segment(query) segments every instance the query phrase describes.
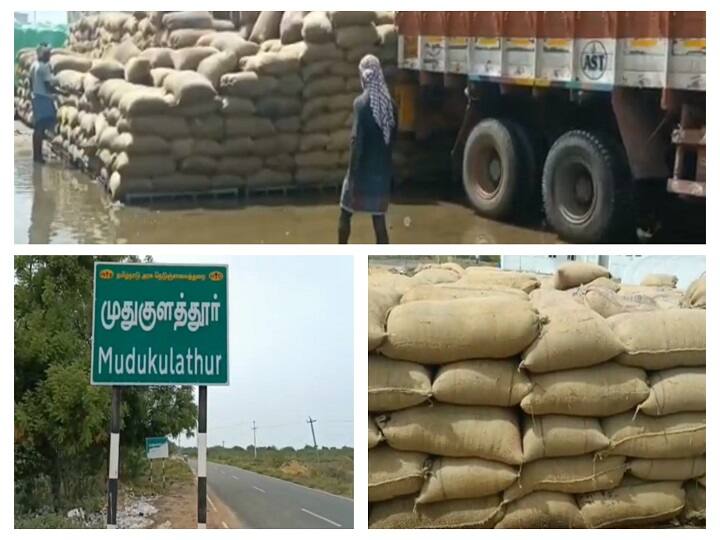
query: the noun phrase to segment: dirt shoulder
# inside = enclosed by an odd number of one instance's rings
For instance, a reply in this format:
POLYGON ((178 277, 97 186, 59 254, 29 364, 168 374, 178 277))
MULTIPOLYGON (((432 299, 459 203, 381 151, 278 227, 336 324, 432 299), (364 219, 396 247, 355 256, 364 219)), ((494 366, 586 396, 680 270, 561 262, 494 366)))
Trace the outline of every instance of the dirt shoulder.
MULTIPOLYGON (((197 480, 189 465, 181 459, 171 459, 166 462, 166 479, 164 487, 157 475, 153 482, 144 481, 131 486, 135 495, 146 495, 151 501, 151 505, 158 511, 146 517, 153 521, 146 528, 158 529, 162 528, 175 529, 197 529, 197 480)), ((209 490, 208 499, 207 528, 215 529, 226 528, 242 528, 242 525, 232 512, 209 490)))

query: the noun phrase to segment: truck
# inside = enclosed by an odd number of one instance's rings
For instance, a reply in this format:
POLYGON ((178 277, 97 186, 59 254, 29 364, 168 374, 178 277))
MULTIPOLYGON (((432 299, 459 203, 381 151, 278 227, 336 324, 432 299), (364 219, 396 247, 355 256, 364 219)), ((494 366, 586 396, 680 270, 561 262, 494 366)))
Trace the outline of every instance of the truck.
POLYGON ((635 234, 644 216, 650 216, 670 198, 673 205, 705 207, 706 187, 705 170, 706 12, 616 11, 420 11, 397 13, 398 41, 398 73, 396 89, 401 132, 432 131, 431 109, 443 106, 442 122, 454 121, 455 144, 452 153, 454 172, 469 202, 479 214, 496 220, 515 221, 521 216, 540 215, 563 239, 577 243, 619 241, 635 234))

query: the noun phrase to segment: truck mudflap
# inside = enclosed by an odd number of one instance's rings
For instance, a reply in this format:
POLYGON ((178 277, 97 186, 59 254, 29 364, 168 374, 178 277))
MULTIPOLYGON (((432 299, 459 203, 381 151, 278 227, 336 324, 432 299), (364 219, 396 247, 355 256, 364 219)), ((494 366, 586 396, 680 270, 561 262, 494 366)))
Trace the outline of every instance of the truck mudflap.
POLYGON ((680 125, 673 131, 672 142, 675 146, 675 160, 672 178, 668 179, 667 188, 669 192, 690 197, 706 198, 706 131, 704 123, 704 113, 689 105, 683 105, 681 114, 680 125))

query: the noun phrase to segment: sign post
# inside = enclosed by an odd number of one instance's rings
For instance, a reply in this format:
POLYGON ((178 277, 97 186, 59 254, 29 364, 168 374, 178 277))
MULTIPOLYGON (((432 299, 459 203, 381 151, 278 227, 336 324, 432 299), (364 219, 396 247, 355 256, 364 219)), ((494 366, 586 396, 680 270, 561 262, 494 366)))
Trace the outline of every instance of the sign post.
POLYGON ((146 456, 150 461, 150 482, 152 485, 153 479, 153 468, 154 460, 162 459, 162 485, 165 486, 165 461, 169 456, 169 442, 167 437, 149 437, 145 439, 146 456))
POLYGON ((108 486, 107 529, 113 529, 117 528, 117 509, 118 487, 119 455, 120 410, 121 394, 121 387, 117 386, 112 386, 111 409, 110 444, 108 486))
POLYGON ((198 472, 198 528, 205 529, 207 522, 207 422, 207 387, 203 385, 199 389, 199 405, 198 428, 197 442, 198 456, 197 464, 198 472))
POLYGON ((167 459, 169 456, 169 442, 167 437, 149 437, 145 439, 146 455, 149 460, 159 459, 167 459))
MULTIPOLYGON (((200 386, 198 429, 198 528, 206 528, 206 511, 207 385, 229 385, 228 350, 228 267, 224 265, 175 265, 96 262, 94 276, 92 359, 91 364, 91 384, 112 386, 112 409, 111 414, 107 528, 117 528, 117 506, 121 386, 138 385, 196 385, 200 386)), ((165 437, 165 452, 167 457, 167 441, 165 437)))

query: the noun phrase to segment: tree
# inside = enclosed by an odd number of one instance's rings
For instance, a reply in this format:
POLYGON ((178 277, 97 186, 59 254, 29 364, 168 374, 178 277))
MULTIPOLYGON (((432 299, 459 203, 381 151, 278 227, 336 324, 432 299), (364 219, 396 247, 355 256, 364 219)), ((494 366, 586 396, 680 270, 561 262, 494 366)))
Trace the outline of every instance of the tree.
MULTIPOLYGON (((48 482, 53 507, 59 509, 81 498, 106 474, 110 404, 110 388, 90 386, 90 364, 93 272, 95 260, 111 261, 130 260, 138 262, 137 258, 117 257, 67 256, 52 257, 19 256, 15 258, 15 298, 14 317, 15 339, 14 375, 15 401, 15 467, 16 501, 21 508, 30 509, 39 501, 33 495, 40 482, 48 482)), ((191 387, 127 387, 122 392, 121 445, 128 456, 139 455, 146 436, 161 435, 177 436, 194 429, 198 417, 191 387)))

